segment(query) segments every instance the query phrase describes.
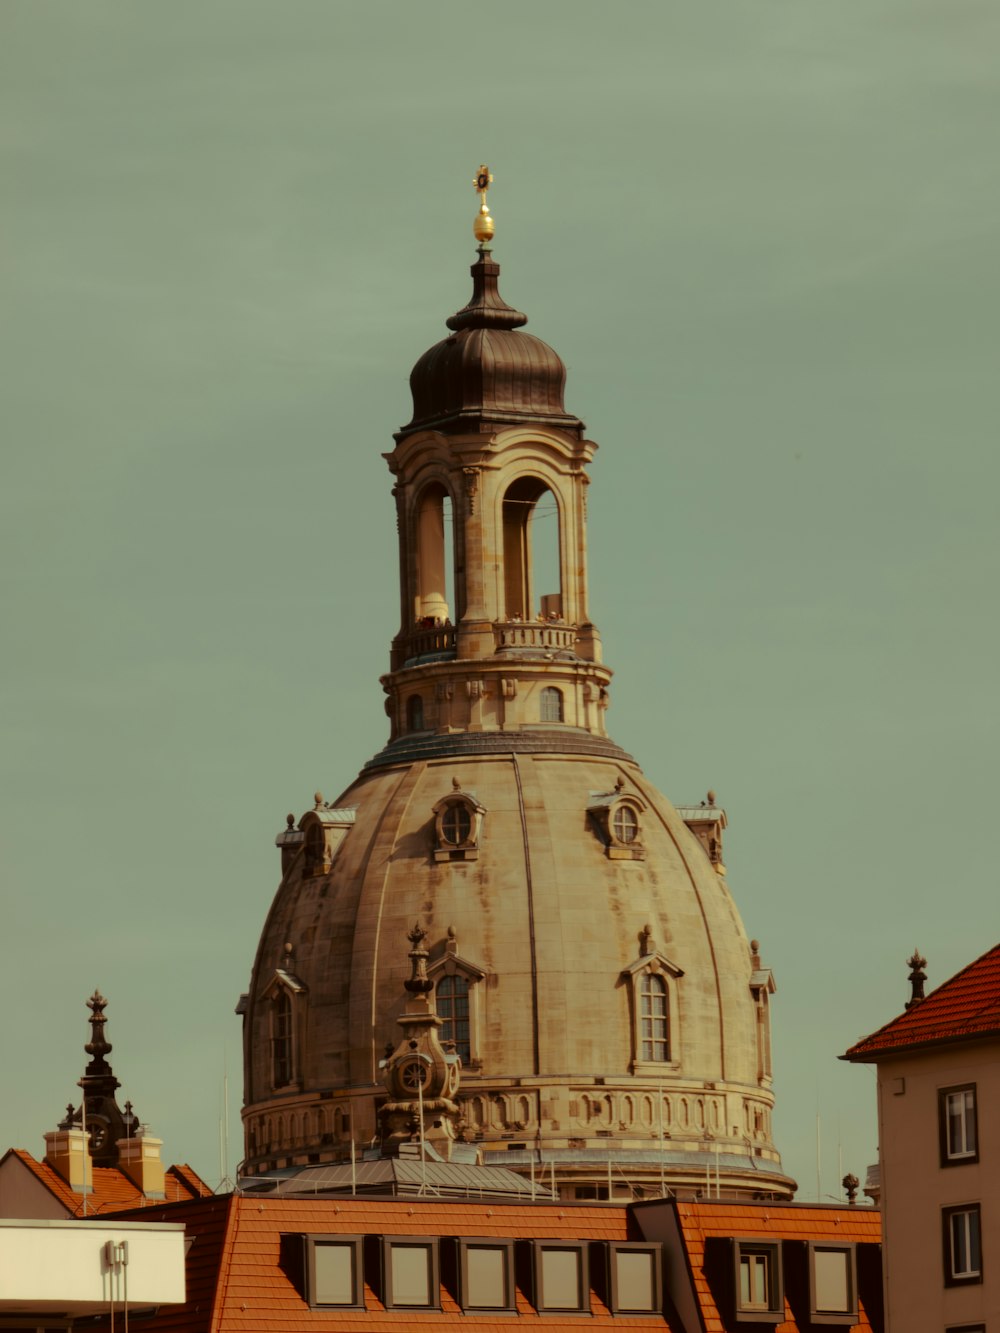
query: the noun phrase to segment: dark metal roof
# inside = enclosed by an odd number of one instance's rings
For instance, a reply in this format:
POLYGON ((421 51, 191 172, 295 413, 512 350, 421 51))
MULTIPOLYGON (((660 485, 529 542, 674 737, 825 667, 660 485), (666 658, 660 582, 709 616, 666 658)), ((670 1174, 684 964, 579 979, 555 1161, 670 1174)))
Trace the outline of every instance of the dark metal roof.
MULTIPOLYGON (((304 1167, 275 1181, 269 1193, 280 1196, 327 1195, 333 1194, 386 1195, 418 1194, 470 1198, 539 1198, 550 1200, 551 1196, 543 1181, 539 1181, 534 1190, 530 1181, 503 1167, 388 1158, 357 1161, 353 1167, 348 1163, 304 1167)), ((249 1192, 259 1192, 264 1182, 255 1177, 249 1192)))
POLYGON ((612 741, 572 727, 546 730, 464 733, 405 736, 389 744, 365 764, 362 771, 433 758, 453 758, 510 753, 540 753, 586 755, 635 763, 631 756, 612 741))
POLYGON ((517 332, 528 318, 505 303, 498 291, 499 266, 486 248, 480 248, 478 261, 471 267, 473 295, 467 306, 446 321, 453 332, 422 355, 411 372, 410 383, 414 407, 413 418, 400 434, 420 428, 460 431, 487 431, 522 422, 540 422, 580 434, 584 423, 565 411, 563 400, 566 370, 555 350, 533 335, 517 332))

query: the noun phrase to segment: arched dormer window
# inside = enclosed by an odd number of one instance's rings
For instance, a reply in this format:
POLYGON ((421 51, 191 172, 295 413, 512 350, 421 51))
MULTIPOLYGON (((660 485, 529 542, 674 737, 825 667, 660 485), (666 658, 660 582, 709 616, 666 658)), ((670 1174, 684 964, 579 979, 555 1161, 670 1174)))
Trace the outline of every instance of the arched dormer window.
POLYGON ((592 793, 587 809, 609 859, 640 860, 646 859, 642 838, 642 818, 646 808, 644 802, 636 795, 625 790, 625 780, 620 776, 612 792, 602 793, 598 792, 592 793))
POLYGON ((293 1072, 293 1055, 294 1045, 292 1001, 286 989, 280 988, 272 1003, 271 1028, 272 1083, 275 1088, 285 1087, 292 1082, 293 1072))
POLYGON ((433 808, 434 819, 434 860, 439 861, 460 861, 477 859, 483 817, 486 812, 473 793, 462 790, 456 777, 450 794, 437 802, 433 808))
POLYGON ((310 824, 305 834, 304 847, 304 870, 306 875, 315 875, 324 873, 326 857, 325 832, 322 824, 317 822, 310 824))
POLYGON ((414 694, 408 697, 406 704, 407 730, 412 732, 424 730, 424 711, 422 695, 414 694))
POLYGON ((307 987, 290 968, 293 956, 291 946, 287 946, 287 965, 276 970, 268 987, 263 991, 270 1055, 270 1079, 273 1090, 297 1088, 301 1085, 301 1073, 299 1068, 300 1036, 304 1024, 307 987))
POLYGON ((663 1071, 664 1067, 679 1068, 679 1035, 676 1019, 677 1008, 675 990, 684 972, 656 949, 650 928, 646 925, 639 935, 640 955, 630 966, 622 971, 620 980, 627 992, 632 1032, 632 1072, 650 1074, 663 1071))
POLYGON ((552 686, 541 689, 540 720, 544 722, 551 722, 562 723, 564 719, 564 704, 562 690, 552 686))
POLYGON ((471 1057, 469 1010, 470 983, 466 976, 456 972, 455 974, 442 976, 435 989, 436 1012, 442 1023, 438 1033, 440 1042, 453 1042, 457 1053, 465 1066, 469 1065, 471 1057))
POLYGON ((640 1056, 641 1061, 667 1062, 670 1058, 669 1028, 668 1021, 668 996, 666 984, 662 976, 648 971, 641 975, 639 984, 640 1056))
POLYGON ((299 825, 303 841, 302 874, 308 877, 322 875, 329 872, 339 848, 355 822, 356 807, 333 808, 324 802, 321 793, 317 792, 315 808, 304 815, 299 825))
POLYGON ((435 984, 435 1004, 437 1015, 443 1021, 438 1033, 441 1043, 453 1042, 466 1070, 479 1071, 482 1066, 480 1040, 481 1017, 480 1002, 483 982, 487 976, 485 970, 458 954, 455 932, 449 928, 445 942, 444 952, 428 965, 428 974, 435 984))

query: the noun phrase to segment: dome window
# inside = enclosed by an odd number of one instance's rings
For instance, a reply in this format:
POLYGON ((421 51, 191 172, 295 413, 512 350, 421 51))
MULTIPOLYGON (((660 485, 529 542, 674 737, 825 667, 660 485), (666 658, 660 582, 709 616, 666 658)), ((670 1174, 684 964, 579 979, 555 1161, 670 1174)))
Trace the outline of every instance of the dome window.
POLYGON ((642 842, 642 816, 645 811, 645 805, 639 797, 625 791, 625 780, 620 776, 613 791, 605 793, 595 792, 591 794, 587 811, 610 859, 640 860, 645 859, 645 852, 642 842))
POLYGON ((438 1033, 439 1039, 446 1049, 451 1041, 465 1069, 480 1070, 482 1066, 479 1047, 480 1009, 480 991, 487 974, 484 969, 458 954, 456 933, 450 926, 445 941, 444 952, 428 965, 428 975, 435 984, 434 995, 436 1012, 442 1023, 438 1033))
POLYGON ((463 802, 450 802, 442 814, 441 819, 441 831, 442 841, 449 846, 458 847, 468 842, 472 827, 472 815, 467 805, 463 802))
POLYGON ((616 840, 623 845, 631 845, 637 841, 639 833, 639 824, 638 817, 634 808, 630 803, 622 802, 616 807, 612 823, 613 832, 616 840))
POLYGON ((314 809, 305 814, 299 824, 300 836, 302 843, 302 873, 305 878, 325 875, 330 871, 339 848, 355 822, 356 807, 335 808, 325 803, 321 792, 316 792, 314 809))
POLYGON ((540 721, 545 722, 563 723, 564 719, 564 705, 562 691, 554 687, 544 687, 541 694, 540 721))
POLYGON ((420 694, 415 694, 408 697, 406 705, 407 730, 412 732, 424 730, 424 715, 423 700, 420 694))
POLYGON ((464 1065, 468 1065, 470 1059, 469 998, 469 981, 464 975, 444 975, 436 986, 435 993, 437 1015, 443 1021, 438 1035, 442 1043, 453 1042, 457 1053, 461 1058, 464 1065))
POLYGON ((661 1073, 665 1066, 675 1070, 679 1067, 676 1016, 677 1010, 675 990, 684 972, 657 950, 650 926, 646 925, 639 934, 640 953, 637 959, 621 973, 620 982, 626 989, 631 1016, 632 1048, 631 1071, 635 1074, 661 1073))
POLYGON ((263 992, 270 1053, 270 1082, 274 1090, 300 1087, 299 1055, 302 1026, 304 1022, 307 987, 294 971, 294 951, 291 944, 286 944, 282 961, 283 965, 275 970, 270 983, 263 992))
POLYGON ((434 819, 434 860, 439 861, 464 861, 477 859, 483 816, 486 812, 473 793, 463 791, 456 777, 453 781, 452 792, 433 807, 434 819))

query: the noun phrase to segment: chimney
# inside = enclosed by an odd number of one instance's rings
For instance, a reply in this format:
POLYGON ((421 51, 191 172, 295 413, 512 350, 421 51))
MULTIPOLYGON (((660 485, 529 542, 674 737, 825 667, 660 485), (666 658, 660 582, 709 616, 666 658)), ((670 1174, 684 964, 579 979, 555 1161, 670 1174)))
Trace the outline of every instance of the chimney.
POLYGON ((87 1136, 81 1128, 61 1128, 44 1134, 46 1147, 45 1160, 66 1182, 73 1190, 81 1193, 93 1190, 93 1172, 87 1136))
POLYGON ((141 1125, 136 1135, 117 1140, 118 1166, 147 1198, 165 1198, 165 1173, 161 1155, 162 1141, 149 1133, 149 1126, 141 1125))

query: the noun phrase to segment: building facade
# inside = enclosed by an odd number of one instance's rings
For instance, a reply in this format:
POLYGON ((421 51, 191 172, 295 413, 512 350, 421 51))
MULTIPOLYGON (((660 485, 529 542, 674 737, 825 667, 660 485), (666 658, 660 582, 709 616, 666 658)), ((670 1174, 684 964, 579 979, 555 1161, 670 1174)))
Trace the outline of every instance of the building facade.
POLYGON ((728 887, 721 850, 726 815, 712 797, 690 808, 674 808, 607 732, 611 679, 589 603, 586 536, 588 469, 596 448, 564 401, 565 367, 551 347, 521 329, 527 318, 500 297, 489 212, 480 211, 471 300, 411 371, 413 415, 386 457, 393 480, 399 550, 400 621, 382 682, 390 737, 348 790, 331 802, 322 798, 278 835, 283 877, 262 932, 248 993, 239 1002, 244 1024, 246 1174, 359 1155, 377 1139, 385 1054, 395 1047, 406 1002, 407 936, 416 922, 424 937, 439 1039, 461 1062, 459 1139, 483 1160, 552 1176, 566 1198, 628 1196, 712 1180, 752 1196, 786 1198, 794 1191, 773 1142, 769 1010, 774 981, 746 934, 728 887))
POLYGON ((888 1329, 895 1333, 917 1329, 977 1333, 1000 1326, 1000 1136, 995 1110, 1000 1104, 1000 944, 924 998, 924 960, 916 952, 910 960, 913 994, 903 1014, 851 1048, 843 1058, 877 1065, 881 1195, 885 1234, 885 1305, 888 1329))

